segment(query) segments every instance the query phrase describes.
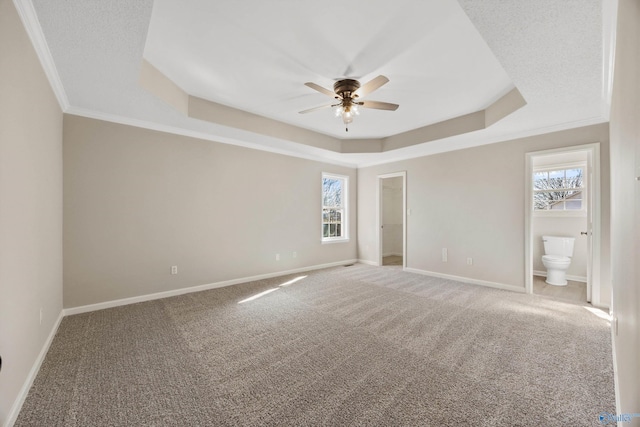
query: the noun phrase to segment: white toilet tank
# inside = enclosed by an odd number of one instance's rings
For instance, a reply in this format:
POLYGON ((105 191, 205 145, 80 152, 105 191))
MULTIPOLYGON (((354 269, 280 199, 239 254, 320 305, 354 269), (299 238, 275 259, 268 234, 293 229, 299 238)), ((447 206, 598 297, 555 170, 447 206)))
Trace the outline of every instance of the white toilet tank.
POLYGON ((573 253, 575 239, 570 237, 543 236, 542 239, 543 239, 544 249, 546 255, 554 255, 561 256, 572 257, 573 253))

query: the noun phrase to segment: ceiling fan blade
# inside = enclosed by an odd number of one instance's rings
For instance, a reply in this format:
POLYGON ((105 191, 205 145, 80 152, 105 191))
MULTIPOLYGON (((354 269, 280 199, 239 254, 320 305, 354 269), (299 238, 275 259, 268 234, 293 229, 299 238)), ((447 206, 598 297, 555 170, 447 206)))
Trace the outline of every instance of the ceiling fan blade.
POLYGON ((323 87, 312 82, 308 82, 304 84, 306 85, 306 86, 326 95, 331 96, 329 97, 335 98, 337 95, 332 91, 323 87))
POLYGON ((376 90, 388 82, 390 82, 388 78, 382 75, 381 75, 371 80, 362 86, 355 92, 359 97, 363 97, 376 90))
POLYGON ((358 102, 358 104, 365 108, 377 109, 382 110, 386 110, 395 111, 400 106, 397 104, 390 103, 375 101, 360 101, 362 102, 358 102))
POLYGON ((332 107, 331 103, 326 105, 320 106, 305 110, 299 112, 299 114, 304 114, 312 112, 318 110, 330 107, 332 107))

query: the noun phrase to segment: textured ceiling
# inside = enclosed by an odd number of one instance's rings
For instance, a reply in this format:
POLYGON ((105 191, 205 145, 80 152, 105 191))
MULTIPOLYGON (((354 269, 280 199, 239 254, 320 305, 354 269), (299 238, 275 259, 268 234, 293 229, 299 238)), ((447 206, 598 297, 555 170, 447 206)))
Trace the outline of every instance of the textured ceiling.
POLYGON ((521 0, 355 1, 304 2, 289 0, 269 2, 137 0, 32 0, 41 27, 30 30, 42 32, 70 105, 67 112, 107 119, 273 151, 343 163, 365 165, 499 141, 514 137, 606 121, 608 114, 603 47, 606 41, 601 0, 521 0), (356 77, 364 81, 384 73, 391 82, 366 98, 401 104, 397 112, 364 110, 350 128, 350 137, 379 138, 482 109, 515 86, 528 104, 485 130, 416 145, 387 153, 341 154, 255 133, 187 117, 139 86, 140 67, 144 57, 186 92, 205 99, 338 138, 345 138, 341 123, 327 110, 300 116, 297 112, 332 100, 302 85, 309 80, 330 88, 335 78, 356 77))

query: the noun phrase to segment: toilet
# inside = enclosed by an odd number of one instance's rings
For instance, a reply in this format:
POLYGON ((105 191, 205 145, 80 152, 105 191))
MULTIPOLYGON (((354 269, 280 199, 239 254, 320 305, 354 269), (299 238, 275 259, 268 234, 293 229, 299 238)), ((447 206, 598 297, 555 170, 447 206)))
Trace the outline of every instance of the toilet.
POLYGON ((574 244, 575 238, 550 236, 542 236, 545 255, 542 256, 542 262, 547 270, 547 274, 546 283, 558 286, 567 286, 566 273, 571 263, 571 258, 573 254, 574 244))

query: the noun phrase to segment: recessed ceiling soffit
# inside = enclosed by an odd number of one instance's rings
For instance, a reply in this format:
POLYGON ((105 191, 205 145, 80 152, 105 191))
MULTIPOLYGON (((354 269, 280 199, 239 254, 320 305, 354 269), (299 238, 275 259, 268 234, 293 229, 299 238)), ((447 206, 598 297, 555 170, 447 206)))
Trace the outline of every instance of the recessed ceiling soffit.
POLYGON ((172 106, 177 110, 191 118, 207 121, 264 135, 341 153, 375 153, 384 152, 484 129, 524 106, 527 102, 515 87, 485 108, 478 111, 383 138, 351 139, 340 139, 218 103, 190 95, 182 89, 147 61, 143 60, 140 76, 140 84, 148 91, 172 106))

